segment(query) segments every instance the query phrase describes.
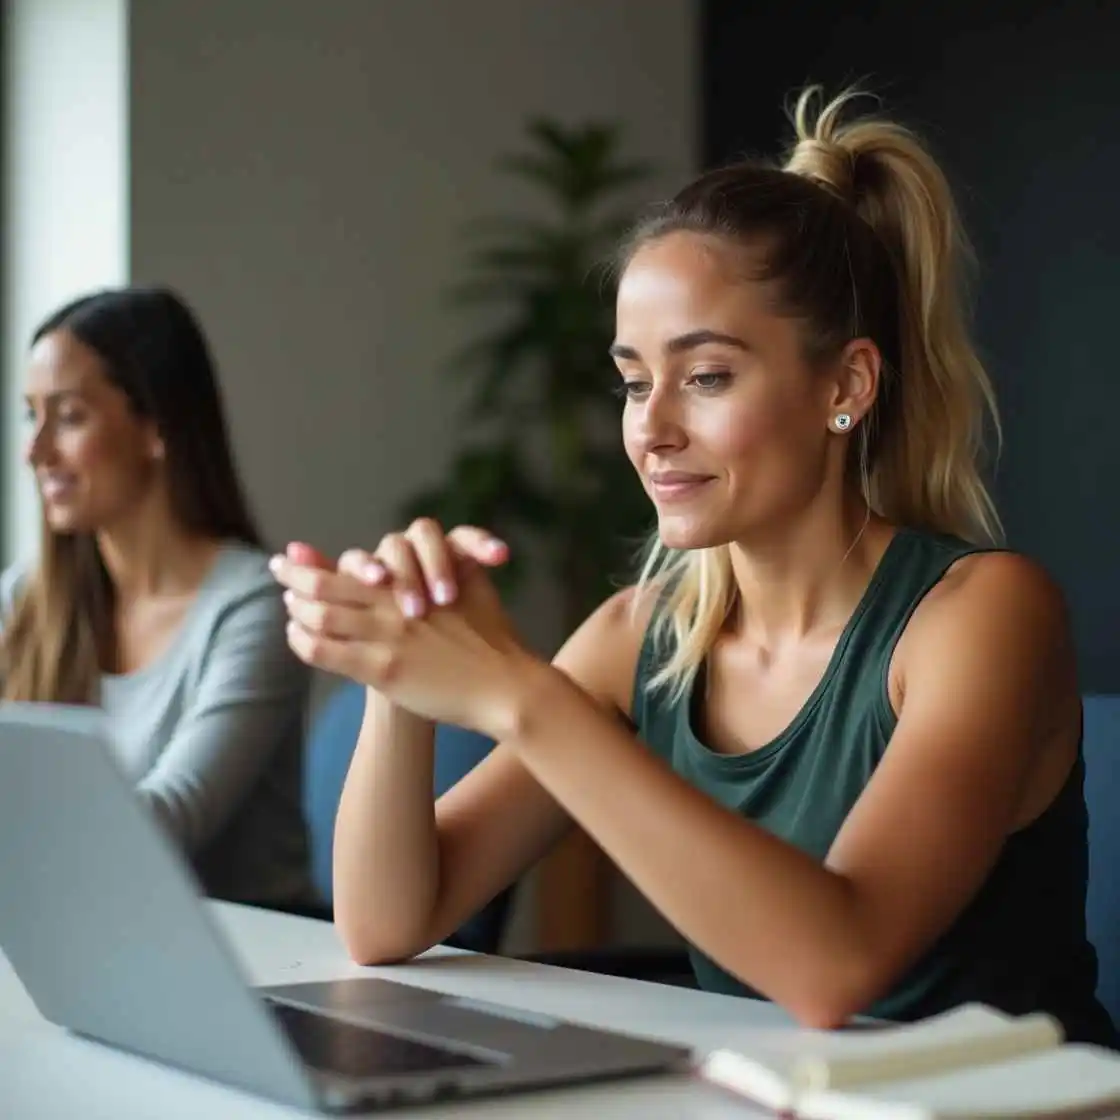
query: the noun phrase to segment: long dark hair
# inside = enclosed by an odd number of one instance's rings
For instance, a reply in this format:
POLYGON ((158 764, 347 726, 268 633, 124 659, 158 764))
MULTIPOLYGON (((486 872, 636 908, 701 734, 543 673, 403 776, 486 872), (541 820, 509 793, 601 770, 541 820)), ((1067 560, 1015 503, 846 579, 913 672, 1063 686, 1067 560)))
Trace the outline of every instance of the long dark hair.
MULTIPOLYGON (((52 314, 34 331, 33 344, 55 331, 66 330, 101 357, 107 378, 126 395, 137 416, 153 421, 162 439, 171 514, 189 534, 262 546, 235 467, 213 360, 205 337, 193 313, 178 295, 166 289, 131 287, 94 293, 73 301, 52 314)), ((114 618, 115 592, 92 532, 55 533, 43 518, 40 563, 23 586, 5 626, 2 648, 3 695, 4 699, 85 703, 94 702, 101 669, 115 660, 117 641, 114 618)))

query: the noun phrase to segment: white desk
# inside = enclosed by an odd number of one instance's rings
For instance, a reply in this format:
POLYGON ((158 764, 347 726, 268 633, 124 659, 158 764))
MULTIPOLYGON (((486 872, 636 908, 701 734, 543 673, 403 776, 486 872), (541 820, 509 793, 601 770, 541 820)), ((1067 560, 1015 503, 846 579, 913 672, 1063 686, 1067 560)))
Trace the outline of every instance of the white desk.
MULTIPOLYGON (((496 958, 436 950, 415 962, 390 969, 361 969, 349 962, 329 924, 216 903, 215 911, 252 983, 271 984, 384 973, 394 979, 706 1049, 719 1045, 742 1045, 791 1031, 790 1019, 767 1004, 496 958)), ((276 1120, 307 1115, 73 1036, 44 1021, 0 953, 0 1118, 7 1120, 191 1120, 276 1120)), ((504 1118, 527 1115, 544 1120, 580 1117, 645 1120, 730 1120, 762 1114, 690 1077, 661 1076, 408 1110, 410 1120, 451 1117, 504 1118)))

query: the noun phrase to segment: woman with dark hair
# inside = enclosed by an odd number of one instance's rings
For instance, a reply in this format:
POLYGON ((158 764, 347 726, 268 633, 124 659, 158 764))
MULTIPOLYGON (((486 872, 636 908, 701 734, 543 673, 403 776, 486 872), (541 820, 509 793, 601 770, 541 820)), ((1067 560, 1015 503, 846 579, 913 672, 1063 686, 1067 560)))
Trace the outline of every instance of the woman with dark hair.
POLYGON ((309 673, 286 648, 286 614, 235 470, 213 363, 202 331, 184 302, 167 290, 130 288, 87 295, 54 312, 34 333, 25 390, 31 433, 26 453, 42 502, 42 544, 36 565, 11 568, 3 576, 2 696, 6 700, 101 705, 110 717, 120 764, 136 783, 140 795, 192 860, 207 891, 217 896, 261 903, 298 903, 307 897, 306 843, 298 793, 309 673))

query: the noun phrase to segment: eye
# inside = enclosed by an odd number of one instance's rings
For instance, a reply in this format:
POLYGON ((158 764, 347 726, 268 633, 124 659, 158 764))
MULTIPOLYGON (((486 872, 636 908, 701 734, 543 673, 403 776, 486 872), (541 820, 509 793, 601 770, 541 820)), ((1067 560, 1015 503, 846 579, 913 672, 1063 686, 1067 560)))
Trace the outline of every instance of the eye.
POLYGON ((731 378, 730 371, 701 371, 692 375, 689 379, 689 384, 703 391, 711 391, 723 388, 731 378))
POLYGON ((621 384, 617 385, 612 391, 615 395, 624 400, 636 400, 649 393, 649 382, 637 380, 624 380, 621 384))

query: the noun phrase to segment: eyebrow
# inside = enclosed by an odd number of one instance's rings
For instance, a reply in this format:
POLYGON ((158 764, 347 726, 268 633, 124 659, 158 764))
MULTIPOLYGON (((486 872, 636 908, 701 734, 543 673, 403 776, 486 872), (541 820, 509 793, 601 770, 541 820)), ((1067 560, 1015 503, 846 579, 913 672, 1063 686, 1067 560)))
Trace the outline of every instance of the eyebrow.
MULTIPOLYGON (((700 329, 673 338, 666 344, 665 349, 669 354, 679 354, 706 345, 714 344, 726 346, 748 352, 750 348, 745 341, 733 335, 706 329, 700 329)), ((641 361, 639 352, 635 348, 615 342, 610 346, 609 353, 613 358, 626 360, 641 361)))
MULTIPOLYGON (((37 395, 48 401, 52 401, 72 397, 82 397, 82 387, 73 387, 53 390, 37 395)), ((26 393, 23 396, 23 401, 29 405, 37 394, 26 393)))

